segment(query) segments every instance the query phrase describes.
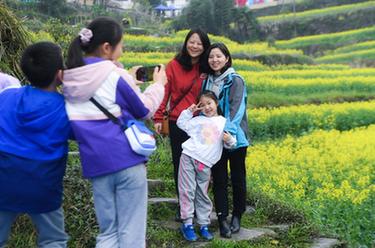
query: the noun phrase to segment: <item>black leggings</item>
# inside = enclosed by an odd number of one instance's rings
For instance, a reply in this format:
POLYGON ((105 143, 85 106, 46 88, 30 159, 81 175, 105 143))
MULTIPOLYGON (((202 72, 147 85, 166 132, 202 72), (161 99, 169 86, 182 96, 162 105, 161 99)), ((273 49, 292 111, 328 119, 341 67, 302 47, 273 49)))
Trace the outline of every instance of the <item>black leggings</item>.
POLYGON ((179 199, 178 188, 178 174, 180 159, 182 151, 182 146, 181 148, 182 143, 186 141, 189 137, 188 136, 184 131, 177 127, 176 122, 177 121, 169 121, 169 132, 170 142, 172 154, 172 160, 174 168, 174 178, 176 193, 176 194, 179 199))
POLYGON ((247 147, 242 147, 233 151, 229 151, 223 148, 223 153, 221 159, 212 167, 213 185, 215 208, 219 219, 227 218, 228 214, 228 159, 230 163, 231 180, 233 192, 233 210, 232 215, 239 216, 239 217, 245 212, 246 208, 246 171, 245 162, 247 147))

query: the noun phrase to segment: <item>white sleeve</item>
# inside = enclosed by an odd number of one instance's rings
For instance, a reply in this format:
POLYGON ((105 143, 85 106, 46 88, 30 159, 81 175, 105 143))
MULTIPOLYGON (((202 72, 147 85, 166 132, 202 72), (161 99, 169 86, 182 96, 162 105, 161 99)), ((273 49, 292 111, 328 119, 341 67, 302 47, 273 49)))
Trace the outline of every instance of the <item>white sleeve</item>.
POLYGON ((193 117, 193 113, 188 109, 186 109, 182 111, 178 118, 176 123, 178 127, 188 133, 188 131, 192 126, 190 122, 190 121, 193 117))
POLYGON ((133 78, 125 69, 117 68, 117 71, 125 80, 129 85, 135 92, 149 111, 148 115, 144 119, 148 119, 152 117, 159 107, 164 97, 164 85, 160 82, 156 82, 148 86, 143 93, 142 93, 140 89, 136 84, 133 78))
POLYGON ((231 149, 235 147, 237 143, 237 141, 235 137, 236 136, 234 136, 230 134, 229 133, 230 137, 229 141, 225 142, 224 143, 224 147, 227 149, 231 149))

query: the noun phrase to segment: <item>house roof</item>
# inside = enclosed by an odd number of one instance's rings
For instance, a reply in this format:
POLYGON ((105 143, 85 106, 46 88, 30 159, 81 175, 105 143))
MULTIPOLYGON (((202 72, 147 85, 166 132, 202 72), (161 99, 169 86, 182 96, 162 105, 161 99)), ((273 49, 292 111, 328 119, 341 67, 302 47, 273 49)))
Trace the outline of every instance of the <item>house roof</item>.
POLYGON ((162 5, 164 4, 159 4, 158 6, 154 7, 154 10, 164 11, 168 11, 175 10, 178 9, 172 5, 168 6, 162 5))

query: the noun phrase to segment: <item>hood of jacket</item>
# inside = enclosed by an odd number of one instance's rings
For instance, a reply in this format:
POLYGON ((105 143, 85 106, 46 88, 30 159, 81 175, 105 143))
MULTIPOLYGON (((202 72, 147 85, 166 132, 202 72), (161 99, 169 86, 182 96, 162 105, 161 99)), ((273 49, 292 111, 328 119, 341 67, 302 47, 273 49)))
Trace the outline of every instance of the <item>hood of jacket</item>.
POLYGON ((116 65, 112 62, 107 60, 103 60, 98 62, 89 64, 79 67, 67 70, 64 71, 63 84, 63 93, 67 100, 73 103, 82 102, 88 101, 107 78, 111 72, 117 70, 116 65))
POLYGON ((70 128, 68 119, 65 109, 65 102, 63 96, 56 92, 51 92, 29 86, 25 86, 17 89, 7 89, 0 93, 0 150, 6 152, 31 159, 46 160, 59 158, 65 154, 67 149, 66 142, 70 134, 70 128))
POLYGON ((22 92, 20 90, 19 97, 16 102, 15 109, 16 116, 15 121, 16 127, 19 128, 20 132, 23 132, 23 130, 29 130, 26 132, 42 132, 50 127, 55 126, 58 121, 61 115, 58 113, 64 113, 65 109, 64 101, 63 100, 63 96, 56 92, 46 92, 40 89, 34 88, 30 86, 26 86, 22 92), (50 95, 47 98, 46 94, 50 95))

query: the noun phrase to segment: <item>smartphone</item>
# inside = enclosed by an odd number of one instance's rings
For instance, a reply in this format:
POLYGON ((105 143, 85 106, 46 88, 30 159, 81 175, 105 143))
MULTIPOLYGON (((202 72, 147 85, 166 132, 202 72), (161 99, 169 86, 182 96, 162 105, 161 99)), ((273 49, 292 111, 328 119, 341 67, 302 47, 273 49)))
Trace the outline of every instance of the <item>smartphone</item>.
POLYGON ((154 66, 146 66, 138 68, 136 72, 136 79, 140 81, 147 82, 147 81, 151 81, 153 80, 153 76, 154 68, 157 67, 158 67, 158 70, 160 70, 160 65, 156 65, 154 66))

